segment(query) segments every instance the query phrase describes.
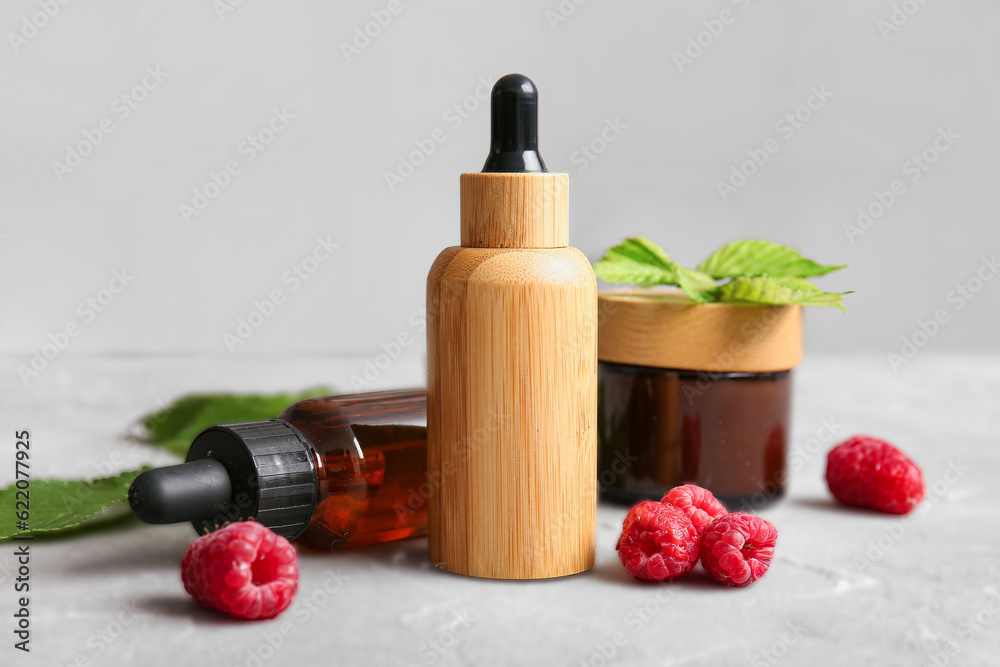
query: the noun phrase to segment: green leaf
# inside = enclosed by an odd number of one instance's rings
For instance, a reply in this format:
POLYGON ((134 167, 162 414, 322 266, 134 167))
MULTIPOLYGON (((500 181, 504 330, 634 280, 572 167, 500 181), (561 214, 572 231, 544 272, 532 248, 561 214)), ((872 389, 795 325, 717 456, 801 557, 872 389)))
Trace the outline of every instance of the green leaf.
POLYGON ((603 280, 614 283, 629 283, 642 287, 658 285, 677 285, 696 303, 723 301, 777 305, 795 304, 836 307, 843 310, 842 293, 827 293, 807 282, 802 278, 825 275, 847 265, 822 265, 803 257, 796 251, 780 244, 759 240, 742 240, 728 243, 714 253, 695 270, 682 267, 672 260, 661 247, 646 237, 631 237, 606 251, 605 256, 594 265, 596 275, 603 280), (715 281, 731 277, 730 282, 720 287, 715 281))
POLYGON ((804 257, 796 251, 784 245, 762 240, 738 240, 726 244, 717 250, 699 265, 697 269, 717 279, 764 274, 774 277, 818 277, 846 267, 848 265, 821 265, 804 257))
POLYGON ((150 467, 124 472, 116 476, 87 481, 81 480, 31 480, 28 492, 28 531, 18 530, 16 512, 23 510, 23 505, 16 504, 24 501, 24 492, 13 485, 0 490, 0 505, 4 510, 0 515, 0 540, 17 535, 33 535, 57 531, 77 526, 111 506, 127 499, 128 488, 135 477, 150 467))
POLYGON ((704 273, 682 267, 672 260, 661 247, 648 238, 640 236, 627 239, 619 245, 608 250, 603 258, 594 265, 596 275, 607 282, 618 283, 630 283, 642 287, 657 285, 677 285, 698 303, 713 302, 716 285, 714 279, 704 273))
POLYGON ((748 303, 766 305, 793 305, 834 307, 844 311, 842 296, 853 292, 834 293, 826 292, 803 279, 793 277, 749 276, 739 276, 719 288, 720 299, 725 302, 748 303))
POLYGON ((640 236, 627 239, 620 244, 607 250, 604 257, 594 265, 595 274, 604 281, 614 283, 629 283, 644 287, 663 284, 678 285, 677 271, 678 265, 669 258, 662 248, 648 238, 640 236))
POLYGON ((718 287, 714 279, 710 276, 699 271, 678 266, 677 271, 678 284, 685 293, 693 300, 697 303, 704 303, 713 302, 718 300, 718 287))
POLYGON ((204 429, 216 425, 269 419, 276 417, 292 404, 304 399, 335 394, 333 389, 321 387, 298 393, 288 393, 268 395, 252 394, 217 394, 189 395, 181 398, 158 412, 145 416, 141 420, 151 442, 180 457, 184 457, 194 438, 204 429))

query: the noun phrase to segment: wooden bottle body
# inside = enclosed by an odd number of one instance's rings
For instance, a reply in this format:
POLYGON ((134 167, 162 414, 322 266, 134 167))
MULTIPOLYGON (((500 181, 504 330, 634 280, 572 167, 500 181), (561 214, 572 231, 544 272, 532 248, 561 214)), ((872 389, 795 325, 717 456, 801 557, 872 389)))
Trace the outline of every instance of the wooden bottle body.
POLYGON ((576 248, 497 248, 451 247, 441 253, 431 270, 427 282, 429 545, 431 561, 447 571, 488 578, 527 579, 564 576, 584 571, 593 566, 596 525, 597 286, 589 260, 576 248))

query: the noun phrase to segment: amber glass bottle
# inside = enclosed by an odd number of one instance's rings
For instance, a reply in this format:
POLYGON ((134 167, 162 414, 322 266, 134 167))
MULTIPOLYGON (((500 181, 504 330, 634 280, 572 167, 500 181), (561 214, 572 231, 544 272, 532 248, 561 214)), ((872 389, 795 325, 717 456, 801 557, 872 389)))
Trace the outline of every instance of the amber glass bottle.
POLYGON ((305 545, 322 549, 341 548, 402 539, 427 534, 426 482, 426 391, 414 390, 311 399, 292 405, 280 416, 311 441, 318 474, 318 501, 309 525, 298 540, 305 545))
POLYGON ((252 519, 263 523, 277 533, 314 549, 341 549, 425 535, 427 530, 426 419, 426 391, 402 390, 306 399, 288 408, 278 419, 210 427, 194 440, 184 464, 148 471, 136 477, 128 496, 134 513, 149 524, 191 521, 199 533, 210 532, 229 522, 252 519))

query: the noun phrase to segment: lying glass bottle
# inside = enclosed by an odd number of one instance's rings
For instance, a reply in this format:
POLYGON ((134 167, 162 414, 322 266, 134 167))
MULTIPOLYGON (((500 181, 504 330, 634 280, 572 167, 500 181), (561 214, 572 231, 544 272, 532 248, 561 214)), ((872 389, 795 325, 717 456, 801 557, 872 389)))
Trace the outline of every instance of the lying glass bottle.
POLYGON ((291 406, 276 419, 210 427, 197 436, 189 449, 185 463, 144 472, 135 479, 129 491, 129 503, 134 513, 146 523, 161 524, 190 521, 200 535, 235 521, 254 519, 283 536, 315 549, 341 549, 421 536, 427 533, 426 416, 426 390, 414 389, 305 399, 291 406))

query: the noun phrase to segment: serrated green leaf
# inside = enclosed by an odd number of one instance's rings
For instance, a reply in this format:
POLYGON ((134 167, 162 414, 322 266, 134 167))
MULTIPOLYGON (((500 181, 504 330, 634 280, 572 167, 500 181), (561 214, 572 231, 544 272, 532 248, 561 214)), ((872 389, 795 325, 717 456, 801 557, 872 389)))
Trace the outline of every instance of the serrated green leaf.
POLYGON ((699 271, 678 266, 677 271, 678 284, 685 293, 693 300, 697 303, 704 303, 713 302, 718 300, 717 291, 718 286, 713 278, 699 271))
POLYGON ((804 257, 796 251, 784 245, 762 240, 738 240, 726 244, 717 250, 698 266, 698 270, 718 279, 765 274, 772 277, 818 277, 846 267, 848 265, 821 265, 804 257))
POLYGON ((648 238, 639 236, 626 239, 620 244, 607 250, 604 257, 593 265, 596 275, 607 282, 616 283, 628 283, 643 287, 665 284, 670 285, 678 285, 677 264, 671 260, 662 248, 648 238))
POLYGON ((780 244, 759 240, 741 240, 727 244, 715 252, 695 270, 682 267, 672 260, 662 248, 647 237, 631 237, 611 249, 594 266, 596 275, 607 282, 632 284, 642 287, 658 285, 677 285, 696 303, 723 301, 777 305, 793 304, 835 307, 843 310, 842 293, 827 293, 807 282, 802 278, 825 275, 847 265, 821 265, 804 257, 796 251, 780 244), (720 288, 715 281, 727 278, 732 280, 720 288))
POLYGON ((176 455, 183 458, 195 437, 206 428, 216 425, 275 418, 289 406, 304 399, 335 394, 333 389, 321 387, 298 393, 286 393, 269 395, 253 394, 210 394, 185 396, 159 411, 143 417, 140 422, 144 427, 151 442, 176 455))
POLYGON ((18 529, 18 518, 15 512, 23 510, 23 505, 16 504, 24 501, 23 490, 12 485, 0 490, 0 506, 6 510, 0 514, 0 540, 8 539, 16 535, 33 535, 58 531, 77 526, 111 506, 127 499, 128 488, 135 477, 147 468, 125 472, 115 476, 88 481, 80 480, 31 480, 28 490, 28 531, 18 529))
POLYGON ((834 307, 844 311, 842 296, 852 292, 835 293, 825 292, 802 278, 790 277, 779 278, 768 276, 739 276, 719 288, 720 299, 725 302, 746 303, 764 305, 795 305, 829 307, 834 307))

